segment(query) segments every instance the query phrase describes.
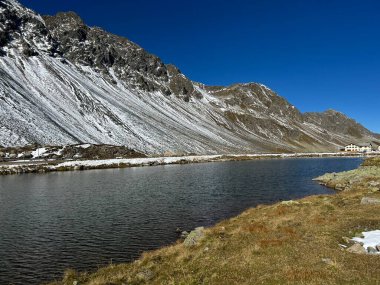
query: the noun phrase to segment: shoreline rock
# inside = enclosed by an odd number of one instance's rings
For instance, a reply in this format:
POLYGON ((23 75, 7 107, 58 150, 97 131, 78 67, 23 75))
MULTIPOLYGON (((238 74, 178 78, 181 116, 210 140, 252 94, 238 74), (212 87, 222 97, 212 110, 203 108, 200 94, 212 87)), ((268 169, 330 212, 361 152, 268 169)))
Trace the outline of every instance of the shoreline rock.
POLYGON ((205 233, 204 232, 204 227, 198 227, 196 228, 188 234, 183 243, 185 247, 190 247, 198 245, 200 240, 204 237, 205 233))

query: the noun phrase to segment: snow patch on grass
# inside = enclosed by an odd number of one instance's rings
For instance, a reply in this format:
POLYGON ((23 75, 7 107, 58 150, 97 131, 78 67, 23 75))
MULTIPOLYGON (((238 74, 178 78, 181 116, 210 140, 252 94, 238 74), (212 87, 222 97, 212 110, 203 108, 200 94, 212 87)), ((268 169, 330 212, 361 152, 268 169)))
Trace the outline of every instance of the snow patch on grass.
MULTIPOLYGON (((370 247, 376 248, 377 245, 380 245, 380 230, 375 230, 373 231, 363 232, 363 238, 357 237, 353 238, 352 240, 359 243, 363 243, 363 246, 367 251, 369 246, 370 247)), ((376 253, 376 254, 380 254, 380 251, 376 253)))

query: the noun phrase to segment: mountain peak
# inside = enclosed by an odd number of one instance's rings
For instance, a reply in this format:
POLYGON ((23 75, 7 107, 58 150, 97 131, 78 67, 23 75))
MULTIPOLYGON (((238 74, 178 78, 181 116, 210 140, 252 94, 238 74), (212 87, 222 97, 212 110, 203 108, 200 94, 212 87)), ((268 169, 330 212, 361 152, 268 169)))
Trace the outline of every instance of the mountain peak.
POLYGON ((54 16, 43 16, 43 17, 46 23, 46 21, 51 21, 50 25, 60 25, 63 29, 67 30, 71 28, 75 28, 79 26, 84 26, 84 22, 83 21, 79 15, 72 11, 67 11, 69 12, 60 12, 58 13, 54 16))
POLYGON ((10 52, 14 54, 20 53, 27 57, 39 55, 41 53, 47 53, 51 55, 56 55, 58 52, 57 43, 53 40, 42 19, 38 14, 24 7, 18 2, 14 0, 0 0, 0 56, 3 56, 10 52))
POLYGON ((323 113, 331 115, 338 115, 347 117, 345 114, 339 111, 333 109, 329 109, 323 112, 323 113))
POLYGON ((8 9, 9 7, 18 8, 22 8, 27 9, 23 7, 22 6, 18 1, 14 0, 0 0, 0 7, 1 7, 5 8, 7 5, 8 9))
POLYGON ((65 46, 69 43, 73 43, 73 41, 77 41, 82 42, 86 40, 86 36, 88 32, 89 28, 85 25, 81 18, 74 12, 61 12, 53 16, 44 16, 43 18, 47 27, 53 36, 59 41, 61 36, 65 36, 66 41, 60 42, 66 52, 65 46))

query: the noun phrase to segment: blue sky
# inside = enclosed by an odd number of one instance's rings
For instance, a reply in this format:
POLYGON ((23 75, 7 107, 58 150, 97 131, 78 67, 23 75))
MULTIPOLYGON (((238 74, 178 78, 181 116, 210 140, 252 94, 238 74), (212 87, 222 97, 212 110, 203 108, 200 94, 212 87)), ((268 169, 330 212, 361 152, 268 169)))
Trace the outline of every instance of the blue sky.
POLYGON ((22 3, 42 14, 54 14, 59 11, 76 11, 88 25, 101 27, 108 31, 128 38, 160 57, 164 62, 176 64, 190 79, 211 85, 227 85, 238 82, 258 82, 263 83, 286 98, 303 112, 331 109, 342 111, 373 131, 380 133, 380 16, 380 1, 360 0, 277 0, 225 1, 205 0, 179 1, 83 0, 21 0, 22 3))

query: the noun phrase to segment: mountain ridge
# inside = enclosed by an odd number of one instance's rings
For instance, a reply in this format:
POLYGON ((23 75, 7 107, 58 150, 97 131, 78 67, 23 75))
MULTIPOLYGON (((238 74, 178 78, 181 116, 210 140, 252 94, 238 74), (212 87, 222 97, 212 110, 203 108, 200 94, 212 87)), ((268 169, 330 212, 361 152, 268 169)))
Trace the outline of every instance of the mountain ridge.
POLYGON ((8 146, 34 143, 59 145, 74 143, 102 143, 124 145, 146 153, 200 153, 283 152, 336 150, 344 144, 353 141, 379 142, 379 137, 355 122, 346 117, 317 113, 302 113, 285 99, 264 85, 256 83, 233 84, 229 86, 209 86, 189 80, 175 65, 163 63, 160 58, 149 53, 128 39, 111 34, 98 27, 88 27, 75 12, 61 12, 54 16, 41 16, 22 6, 16 0, 0 0, 2 23, 0 27, 0 71, 3 79, 0 83, 0 145, 8 146), (333 128, 334 117, 336 122, 347 127, 333 128), (324 122, 331 123, 327 129, 324 122))

